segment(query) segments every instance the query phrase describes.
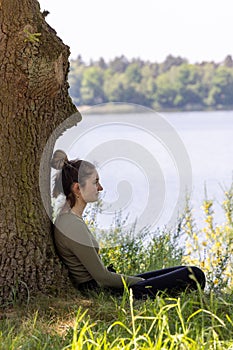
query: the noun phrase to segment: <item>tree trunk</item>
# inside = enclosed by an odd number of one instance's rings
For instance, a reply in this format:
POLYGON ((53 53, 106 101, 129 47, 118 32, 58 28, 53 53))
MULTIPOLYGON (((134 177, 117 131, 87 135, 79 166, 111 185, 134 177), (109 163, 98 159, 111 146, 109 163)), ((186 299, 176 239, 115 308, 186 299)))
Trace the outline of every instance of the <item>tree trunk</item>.
MULTIPOLYGON (((39 174, 40 160, 45 146, 50 135, 65 119, 74 114, 74 118, 69 122, 80 121, 81 117, 69 97, 67 77, 69 66, 68 60, 69 54, 69 48, 56 36, 56 32, 46 23, 42 14, 37 0, 0 0, 0 147, 0 252, 0 298, 3 302, 16 295, 22 299, 39 291, 46 292, 51 288, 56 288, 61 285, 62 275, 61 266, 54 252, 51 236, 51 223, 42 203, 39 187, 39 174)), ((43 169, 49 195, 49 183, 50 169, 49 165, 43 169)), ((47 152, 48 165, 56 139, 55 135, 47 152)))

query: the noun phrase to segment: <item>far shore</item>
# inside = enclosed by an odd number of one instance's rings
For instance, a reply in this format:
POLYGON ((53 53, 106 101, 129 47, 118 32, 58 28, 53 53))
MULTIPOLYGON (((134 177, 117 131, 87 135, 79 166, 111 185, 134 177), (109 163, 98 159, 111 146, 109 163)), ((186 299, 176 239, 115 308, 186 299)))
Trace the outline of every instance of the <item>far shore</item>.
POLYGON ((202 112, 215 111, 229 111, 233 110, 233 106, 229 106, 228 108, 223 108, 222 106, 218 106, 218 108, 210 109, 212 108, 200 108, 200 106, 189 106, 183 109, 162 109, 152 108, 135 104, 125 103, 127 104, 121 103, 103 103, 105 104, 93 105, 95 106, 86 105, 76 106, 80 113, 89 114, 99 114, 99 113, 103 114, 136 113, 134 112, 140 113, 144 113, 147 111, 152 113, 155 112, 161 113, 164 112, 195 112, 199 112, 204 111, 202 112))

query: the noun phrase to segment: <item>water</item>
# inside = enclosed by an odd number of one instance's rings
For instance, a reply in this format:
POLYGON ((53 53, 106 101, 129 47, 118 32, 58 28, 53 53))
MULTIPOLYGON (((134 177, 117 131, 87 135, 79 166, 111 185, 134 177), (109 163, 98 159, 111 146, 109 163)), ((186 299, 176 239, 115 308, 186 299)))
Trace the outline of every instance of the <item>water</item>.
POLYGON ((203 215, 200 207, 205 196, 204 187, 209 199, 214 199, 215 217, 215 222, 219 224, 224 220, 224 214, 221 208, 224 190, 229 188, 232 182, 233 164, 233 111, 193 112, 164 113, 157 115, 140 111, 140 113, 120 114, 83 114, 83 119, 79 124, 66 132, 57 142, 55 148, 63 148, 68 154, 69 158, 84 158, 96 163, 104 189, 102 196, 103 204, 103 212, 98 217, 98 226, 107 227, 112 223, 116 214, 121 212, 123 217, 128 216, 128 224, 137 220, 139 228, 148 224, 154 227, 162 226, 174 221, 178 213, 182 210, 187 188, 190 195, 196 221, 201 227, 203 219, 203 215))
POLYGON ((215 218, 215 222, 220 224, 224 219, 224 214, 221 206, 224 198, 224 189, 229 189, 232 183, 233 167, 233 111, 216 111, 214 112, 202 112, 176 113, 164 114, 169 121, 176 129, 183 141, 191 161, 193 177, 193 182, 192 201, 195 215, 200 224, 203 217, 200 207, 205 196, 204 188, 206 187, 207 193, 207 197, 214 200, 215 218))

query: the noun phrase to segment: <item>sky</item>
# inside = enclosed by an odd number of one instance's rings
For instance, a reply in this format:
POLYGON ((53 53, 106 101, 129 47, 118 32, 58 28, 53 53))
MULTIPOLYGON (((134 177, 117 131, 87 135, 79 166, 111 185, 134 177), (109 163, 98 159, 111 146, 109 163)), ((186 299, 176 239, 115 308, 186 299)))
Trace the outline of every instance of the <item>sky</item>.
POLYGON ((55 29, 58 35, 71 49, 71 58, 75 59, 80 54, 84 61, 97 60, 101 57, 108 61, 118 56, 125 55, 128 59, 139 58, 153 62, 162 62, 170 54, 188 59, 190 63, 209 61, 221 62, 229 54, 233 56, 233 0, 111 0, 39 0, 41 10, 47 10, 51 13, 46 17, 46 21, 55 29))

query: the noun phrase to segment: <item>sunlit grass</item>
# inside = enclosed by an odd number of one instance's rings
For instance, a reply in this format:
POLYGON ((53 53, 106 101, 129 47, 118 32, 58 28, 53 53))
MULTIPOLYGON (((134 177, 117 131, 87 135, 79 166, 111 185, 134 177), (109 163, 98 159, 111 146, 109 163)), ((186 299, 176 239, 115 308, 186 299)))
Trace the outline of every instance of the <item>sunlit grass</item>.
POLYGON ((69 293, 65 296, 53 297, 41 296, 31 301, 30 305, 17 305, 7 311, 1 321, 0 349, 229 349, 233 344, 233 306, 230 295, 221 298, 212 293, 207 295, 201 292, 183 293, 177 298, 169 298, 165 296, 159 296, 154 300, 148 300, 142 301, 134 300, 132 294, 126 291, 125 296, 117 298, 104 293, 94 295, 87 299, 78 293, 69 293))

